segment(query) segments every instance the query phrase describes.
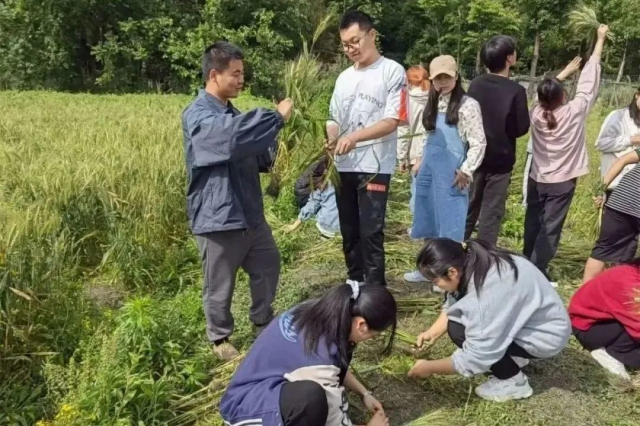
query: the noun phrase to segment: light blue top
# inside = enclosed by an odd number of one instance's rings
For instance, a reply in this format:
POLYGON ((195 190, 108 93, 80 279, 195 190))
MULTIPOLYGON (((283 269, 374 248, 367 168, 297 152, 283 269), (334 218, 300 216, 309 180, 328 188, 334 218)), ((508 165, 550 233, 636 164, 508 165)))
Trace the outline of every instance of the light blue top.
POLYGON ((456 350, 452 356, 455 369, 460 374, 467 377, 486 372, 503 357, 511 344, 515 343, 536 358, 548 358, 560 352, 568 343, 571 333, 571 325, 567 312, 559 295, 546 278, 531 262, 521 256, 513 256, 518 272, 517 281, 511 268, 504 263, 500 274, 495 266, 489 271, 479 295, 472 279, 468 284, 467 294, 456 300, 456 295, 448 294, 444 308, 449 320, 465 326, 465 340, 461 349, 456 350))
POLYGON ((334 187, 330 183, 323 190, 317 189, 312 192, 307 203, 301 210, 298 217, 302 222, 307 221, 315 216, 317 223, 325 230, 331 232, 339 232, 340 227, 334 187))

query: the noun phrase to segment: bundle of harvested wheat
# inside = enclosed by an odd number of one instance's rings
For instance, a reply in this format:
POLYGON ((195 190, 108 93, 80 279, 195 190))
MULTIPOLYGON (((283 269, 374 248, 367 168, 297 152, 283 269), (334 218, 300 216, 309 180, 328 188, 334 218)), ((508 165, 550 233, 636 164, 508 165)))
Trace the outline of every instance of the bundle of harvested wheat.
MULTIPOLYGON (((571 29, 578 35, 582 36, 591 41, 595 39, 597 31, 601 24, 594 9, 582 3, 578 5, 576 9, 569 13, 569 24, 571 29)), ((611 31, 607 33, 607 38, 614 40, 614 35, 611 31)))
POLYGON ((417 336, 411 334, 403 331, 401 330, 396 330, 395 337, 396 341, 402 343, 412 346, 415 346, 417 341, 417 336))
POLYGON ((271 174, 270 184, 267 190, 267 194, 274 197, 279 195, 281 185, 296 179, 304 169, 303 161, 306 165, 306 160, 311 157, 318 159, 324 152, 324 126, 325 120, 312 115, 322 107, 318 104, 324 100, 322 96, 327 90, 328 80, 322 77, 323 65, 317 58, 313 51, 315 43, 331 24, 334 19, 334 15, 327 15, 318 25, 310 43, 303 41, 303 49, 301 54, 287 66, 284 76, 285 97, 290 98, 293 102, 294 108, 291 117, 279 135, 277 154, 271 174), (299 164, 295 164, 295 159, 303 159, 299 164))

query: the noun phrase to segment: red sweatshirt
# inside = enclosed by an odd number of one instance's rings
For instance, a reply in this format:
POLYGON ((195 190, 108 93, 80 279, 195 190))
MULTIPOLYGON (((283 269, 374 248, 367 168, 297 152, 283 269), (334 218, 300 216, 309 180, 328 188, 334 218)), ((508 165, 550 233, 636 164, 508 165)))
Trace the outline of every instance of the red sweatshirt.
POLYGON ((635 340, 640 340, 640 266, 625 265, 611 268, 585 284, 576 292, 570 303, 569 314, 573 327, 579 330, 586 331, 596 322, 617 320, 635 340), (639 303, 634 303, 634 294, 638 299, 639 303))

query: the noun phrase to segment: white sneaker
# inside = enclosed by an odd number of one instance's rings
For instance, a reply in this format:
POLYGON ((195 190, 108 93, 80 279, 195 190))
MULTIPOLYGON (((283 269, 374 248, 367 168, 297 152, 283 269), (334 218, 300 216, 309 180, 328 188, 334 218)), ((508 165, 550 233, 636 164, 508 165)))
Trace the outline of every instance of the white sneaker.
POLYGON ((630 380, 630 377, 623 363, 617 360, 607 353, 605 349, 601 348, 591 352, 591 356, 606 370, 612 374, 627 380, 630 380))
POLYGON ((475 393, 480 397, 487 400, 497 402, 504 402, 510 400, 515 400, 528 398, 534 393, 528 382, 528 378, 521 371, 517 375, 509 379, 504 380, 500 380, 495 377, 491 376, 489 380, 475 389, 475 393))
POLYGON ((550 282, 551 286, 554 288, 558 288, 559 285, 558 282, 550 282))
POLYGON ((419 283, 428 282, 428 281, 418 270, 414 270, 414 271, 407 273, 405 273, 403 277, 405 281, 412 283, 419 283))
POLYGON ((516 357, 518 356, 511 356, 512 360, 518 365, 518 367, 522 369, 530 364, 530 360, 526 358, 516 357))

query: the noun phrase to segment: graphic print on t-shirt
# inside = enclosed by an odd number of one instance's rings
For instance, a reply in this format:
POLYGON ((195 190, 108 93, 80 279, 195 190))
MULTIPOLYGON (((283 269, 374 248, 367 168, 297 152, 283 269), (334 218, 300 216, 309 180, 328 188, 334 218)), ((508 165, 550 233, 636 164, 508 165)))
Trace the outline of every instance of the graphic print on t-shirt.
MULTIPOLYGON (((377 62, 364 69, 347 68, 338 78, 331 101, 330 110, 331 122, 340 126, 340 134, 346 136, 354 132, 371 126, 386 118, 400 120, 401 93, 405 84, 405 73, 403 67, 391 60, 381 57, 377 62)), ((336 166, 340 172, 349 172, 393 174, 396 160, 396 131, 377 139, 359 142, 356 149, 347 154, 336 157, 336 166)))

